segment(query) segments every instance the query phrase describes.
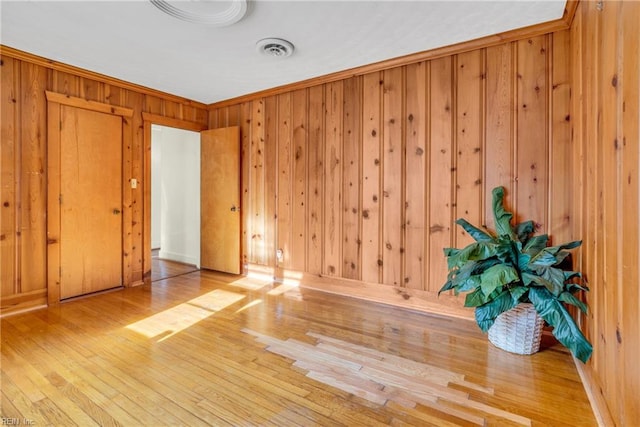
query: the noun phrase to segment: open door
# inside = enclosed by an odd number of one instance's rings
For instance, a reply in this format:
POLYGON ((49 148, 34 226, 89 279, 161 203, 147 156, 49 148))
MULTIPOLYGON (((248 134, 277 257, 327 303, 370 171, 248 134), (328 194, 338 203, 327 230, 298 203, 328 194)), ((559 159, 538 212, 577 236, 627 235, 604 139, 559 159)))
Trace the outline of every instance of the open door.
POLYGON ((240 131, 238 126, 201 131, 201 268, 236 274, 241 273, 241 230, 240 197, 240 131))

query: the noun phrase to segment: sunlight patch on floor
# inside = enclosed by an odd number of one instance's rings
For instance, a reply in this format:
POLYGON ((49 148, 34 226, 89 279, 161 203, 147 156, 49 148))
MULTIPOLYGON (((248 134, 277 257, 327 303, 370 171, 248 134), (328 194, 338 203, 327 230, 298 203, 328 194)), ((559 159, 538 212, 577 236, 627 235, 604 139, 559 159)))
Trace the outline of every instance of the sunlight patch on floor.
POLYGON ((149 338, 161 337, 158 341, 162 341, 184 330, 206 318, 247 297, 245 295, 217 289, 161 312, 126 326, 126 328, 141 334, 149 338))
POLYGON ((262 301, 261 299, 257 299, 257 300, 252 301, 240 308, 241 309, 236 310, 235 314, 237 314, 252 307, 256 306, 262 303, 262 301))

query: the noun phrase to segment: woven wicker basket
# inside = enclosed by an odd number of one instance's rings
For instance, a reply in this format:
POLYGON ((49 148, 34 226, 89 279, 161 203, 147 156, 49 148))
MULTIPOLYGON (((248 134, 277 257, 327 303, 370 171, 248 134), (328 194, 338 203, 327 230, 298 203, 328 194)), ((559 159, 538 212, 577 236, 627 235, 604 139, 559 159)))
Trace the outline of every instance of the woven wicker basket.
POLYGON ((535 353, 539 350, 544 320, 538 314, 532 304, 528 303, 521 303, 512 309, 499 315, 495 322, 489 330, 488 335, 489 341, 497 347, 509 352, 526 355, 535 353))

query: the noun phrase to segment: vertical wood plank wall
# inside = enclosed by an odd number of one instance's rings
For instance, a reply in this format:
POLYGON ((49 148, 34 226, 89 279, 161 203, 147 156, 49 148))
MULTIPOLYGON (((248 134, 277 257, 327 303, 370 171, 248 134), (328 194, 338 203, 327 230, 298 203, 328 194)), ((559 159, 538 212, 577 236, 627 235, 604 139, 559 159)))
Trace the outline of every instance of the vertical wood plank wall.
POLYGON ((139 179, 138 190, 132 190, 132 200, 123 200, 131 212, 131 220, 123 225, 123 239, 132 239, 132 253, 127 254, 127 262, 131 262, 133 275, 124 279, 132 283, 143 280, 143 268, 142 237, 144 224, 142 195, 143 145, 143 128, 142 111, 168 117, 206 124, 208 119, 207 106, 174 97, 145 93, 50 68, 23 58, 16 58, 3 51, 1 57, 0 112, 1 116, 0 235, 0 287, 3 310, 22 306, 46 303, 46 269, 47 143, 46 90, 86 99, 134 109, 134 140, 124 140, 132 145, 132 159, 127 159, 125 175, 139 179))
POLYGON ((218 108, 212 105, 209 127, 240 125, 249 143, 243 152, 244 230, 243 252, 246 262, 322 275, 427 291, 437 291, 446 279, 446 263, 442 251, 443 247, 466 245, 471 239, 452 222, 462 216, 477 224, 491 224, 490 197, 493 186, 506 186, 508 204, 517 210, 519 219, 535 219, 541 232, 551 232, 558 241, 571 238, 572 205, 563 199, 570 191, 574 163, 569 155, 569 64, 565 59, 569 54, 568 31, 564 31, 395 68, 218 108), (283 249, 282 261, 276 260, 275 250, 283 249))
POLYGON ((591 310, 585 323, 587 335, 594 344, 594 354, 586 370, 590 391, 606 404, 613 423, 622 426, 640 424, 640 367, 637 360, 640 353, 640 288, 639 277, 640 255, 639 217, 640 203, 640 135, 639 131, 640 113, 640 2, 604 2, 600 10, 596 2, 580 2, 570 31, 572 95, 572 156, 575 160, 572 168, 577 179, 573 188, 575 211, 582 213, 572 221, 577 233, 583 237, 584 245, 579 261, 592 289, 587 297, 591 310))

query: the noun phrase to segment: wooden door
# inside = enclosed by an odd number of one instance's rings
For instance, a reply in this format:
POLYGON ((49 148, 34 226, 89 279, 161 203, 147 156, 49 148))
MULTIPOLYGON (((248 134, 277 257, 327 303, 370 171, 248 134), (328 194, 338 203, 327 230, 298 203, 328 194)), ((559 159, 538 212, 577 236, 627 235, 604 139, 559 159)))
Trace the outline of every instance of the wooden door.
POLYGON ((123 124, 120 116, 63 105, 60 110, 60 297, 62 299, 122 286, 122 146, 123 124))
POLYGON ((236 274, 241 273, 241 244, 240 185, 240 141, 239 126, 203 131, 201 133, 201 267, 214 270, 236 274))

